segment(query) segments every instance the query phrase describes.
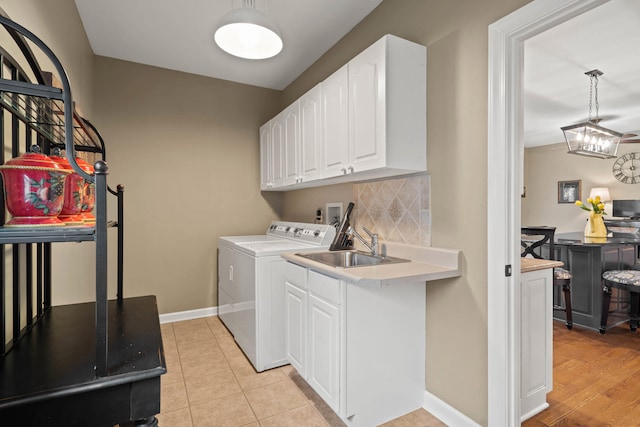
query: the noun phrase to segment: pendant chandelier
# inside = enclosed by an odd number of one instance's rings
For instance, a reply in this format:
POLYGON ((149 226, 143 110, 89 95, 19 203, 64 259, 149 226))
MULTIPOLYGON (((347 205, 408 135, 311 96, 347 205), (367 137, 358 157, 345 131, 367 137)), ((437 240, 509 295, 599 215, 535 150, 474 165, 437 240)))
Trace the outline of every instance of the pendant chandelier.
POLYGON ((619 142, 623 134, 600 126, 598 95, 598 77, 604 74, 598 69, 584 73, 590 77, 590 87, 589 116, 587 121, 580 123, 563 127, 560 129, 563 131, 568 148, 569 153, 604 159, 616 157, 619 142), (595 118, 592 118, 592 108, 595 99, 595 118))
POLYGON ((244 0, 244 6, 231 11, 221 18, 214 35, 214 39, 217 45, 226 52, 237 57, 248 59, 265 59, 277 55, 282 49, 283 43, 276 25, 264 14, 255 8, 255 0, 244 0))

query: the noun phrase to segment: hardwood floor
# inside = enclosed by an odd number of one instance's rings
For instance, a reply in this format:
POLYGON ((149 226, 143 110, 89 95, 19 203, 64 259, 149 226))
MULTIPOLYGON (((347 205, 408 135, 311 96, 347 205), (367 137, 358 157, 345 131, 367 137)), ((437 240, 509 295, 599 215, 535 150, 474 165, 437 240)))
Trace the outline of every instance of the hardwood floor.
POLYGON ((550 407, 522 424, 527 427, 556 426, 608 426, 621 427, 640 426, 640 334, 630 332, 628 324, 623 324, 608 330, 604 336, 595 331, 575 326, 572 332, 566 329, 563 322, 554 321, 554 346, 553 391, 546 396, 550 407))

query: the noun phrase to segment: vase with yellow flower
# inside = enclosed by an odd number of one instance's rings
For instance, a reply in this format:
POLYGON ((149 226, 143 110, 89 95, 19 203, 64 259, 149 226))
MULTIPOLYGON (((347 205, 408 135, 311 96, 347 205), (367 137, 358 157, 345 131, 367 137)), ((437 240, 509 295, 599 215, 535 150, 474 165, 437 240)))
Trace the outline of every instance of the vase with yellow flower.
POLYGON ((575 204, 582 209, 589 212, 589 216, 584 233, 585 237, 601 237, 603 238, 607 236, 607 232, 602 215, 606 215, 604 203, 601 200, 600 196, 597 196, 593 199, 589 198, 586 205, 581 201, 576 201, 575 204))

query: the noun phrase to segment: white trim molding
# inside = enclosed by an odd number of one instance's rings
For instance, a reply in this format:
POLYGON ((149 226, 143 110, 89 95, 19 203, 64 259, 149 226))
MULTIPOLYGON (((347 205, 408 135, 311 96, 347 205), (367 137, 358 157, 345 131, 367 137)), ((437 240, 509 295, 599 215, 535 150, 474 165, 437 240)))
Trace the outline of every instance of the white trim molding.
POLYGON ((160 322, 161 324, 189 320, 206 317, 218 315, 218 307, 210 307, 208 308, 197 309, 179 312, 169 313, 159 315, 160 322))
POLYGON ((436 396, 429 392, 425 391, 424 405, 423 408, 448 426, 467 427, 480 427, 480 425, 436 396))
POLYGON ((487 216, 488 290, 488 425, 495 427, 520 425, 520 398, 519 394, 520 374, 520 291, 519 287, 520 269, 519 259, 520 199, 523 171, 523 150, 524 92, 523 81, 524 41, 559 24, 607 2, 609 0, 535 0, 489 26, 488 91, 488 204, 491 208, 491 214, 487 216), (512 275, 507 274, 508 265, 512 275))

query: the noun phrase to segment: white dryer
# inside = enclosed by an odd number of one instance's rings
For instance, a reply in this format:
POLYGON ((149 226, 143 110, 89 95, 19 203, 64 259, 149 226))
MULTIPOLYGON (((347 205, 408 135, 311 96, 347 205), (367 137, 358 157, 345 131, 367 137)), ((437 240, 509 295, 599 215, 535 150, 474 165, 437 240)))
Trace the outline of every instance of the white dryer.
POLYGON ((285 289, 283 271, 285 261, 279 255, 285 252, 301 252, 328 249, 336 234, 335 228, 330 225, 275 221, 270 224, 265 235, 237 236, 219 237, 218 270, 218 309, 220 318, 258 372, 287 364, 285 352, 285 289))

